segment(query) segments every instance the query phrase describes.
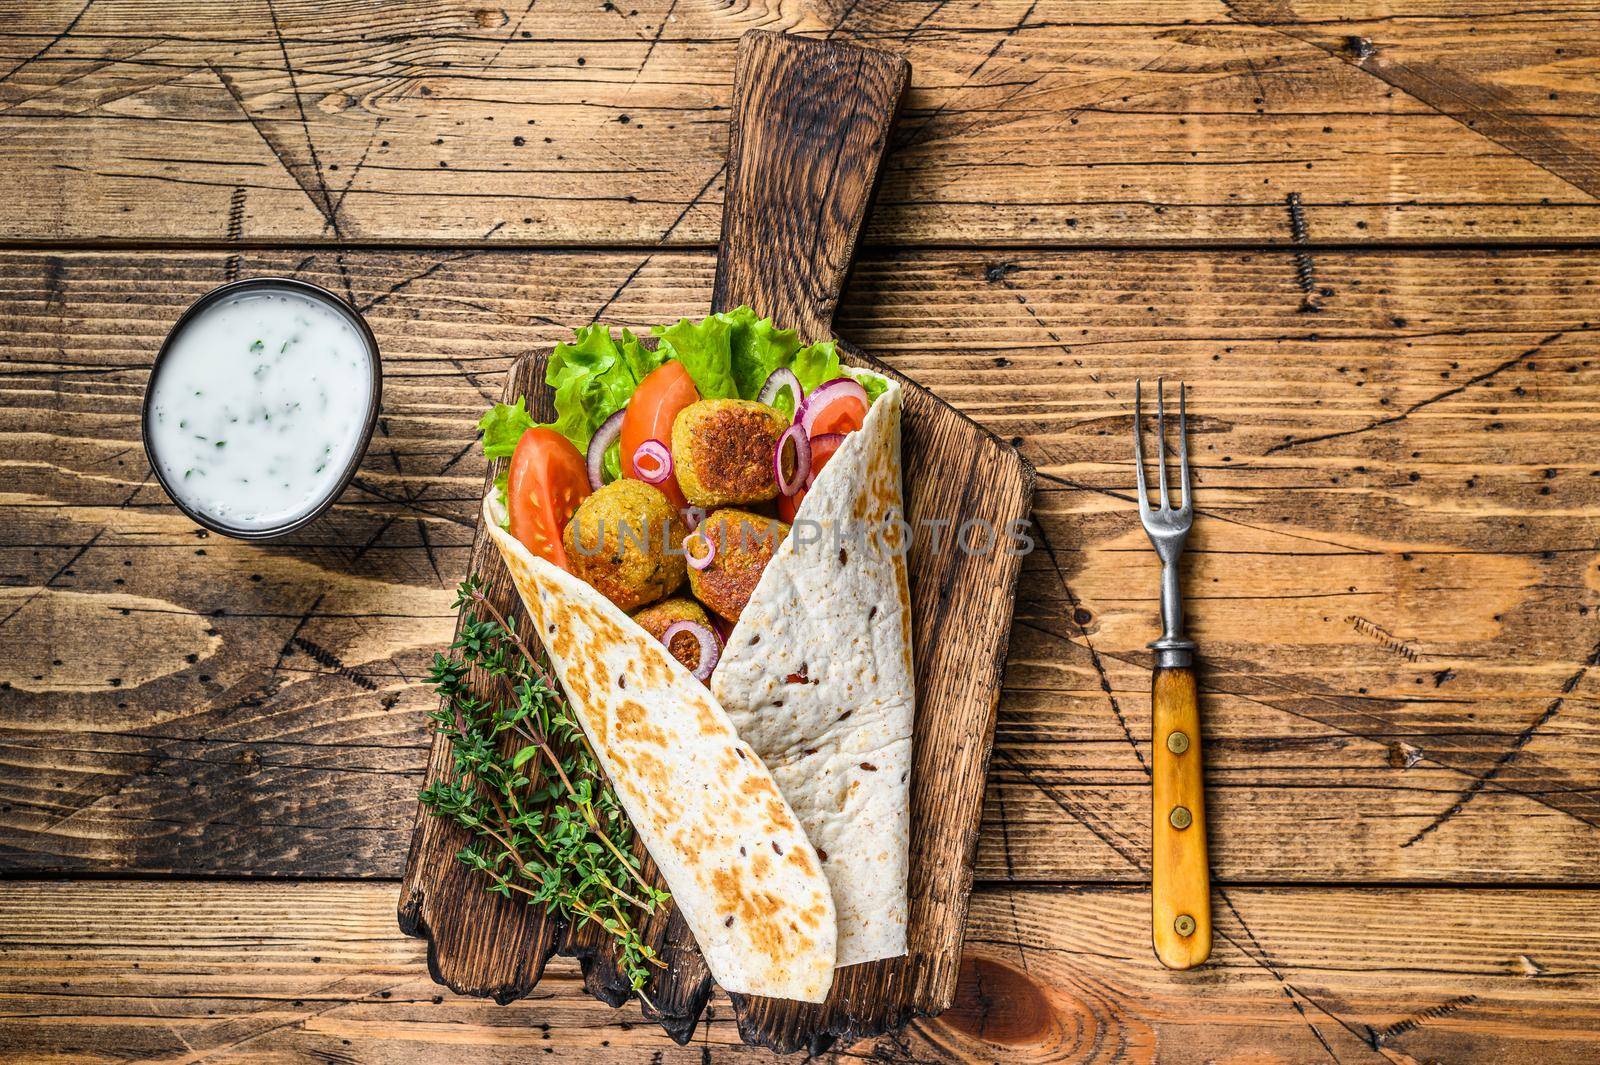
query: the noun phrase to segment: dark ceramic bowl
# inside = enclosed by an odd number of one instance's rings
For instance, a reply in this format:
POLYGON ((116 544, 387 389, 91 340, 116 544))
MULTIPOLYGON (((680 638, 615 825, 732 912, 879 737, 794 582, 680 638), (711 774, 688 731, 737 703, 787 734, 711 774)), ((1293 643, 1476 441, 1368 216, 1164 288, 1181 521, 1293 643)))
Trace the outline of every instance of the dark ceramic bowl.
POLYGON ((169 331, 153 363, 145 391, 141 419, 141 433, 148 463, 170 500, 186 517, 212 532, 242 540, 267 541, 282 538, 310 524, 328 510, 348 486, 363 461, 381 406, 382 374, 378 345, 369 325, 357 311, 333 293, 314 284, 292 278, 256 277, 229 282, 206 293, 187 308, 169 331), (153 386, 175 338, 198 313, 218 302, 250 291, 265 290, 292 291, 324 303, 352 323, 366 348, 371 369, 369 405, 359 443, 346 466, 325 496, 309 511, 280 526, 252 528, 228 527, 190 507, 163 473, 150 442, 149 424, 153 386))

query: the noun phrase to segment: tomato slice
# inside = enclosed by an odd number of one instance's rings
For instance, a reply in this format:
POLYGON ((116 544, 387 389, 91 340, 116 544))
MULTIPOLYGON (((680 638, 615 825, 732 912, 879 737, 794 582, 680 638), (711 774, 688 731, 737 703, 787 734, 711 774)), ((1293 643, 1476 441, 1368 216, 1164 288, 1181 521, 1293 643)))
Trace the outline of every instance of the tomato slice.
MULTIPOLYGON (((645 440, 656 439, 670 448, 673 421, 681 410, 699 400, 700 396, 689 374, 679 362, 669 361, 648 374, 638 385, 627 406, 620 432, 620 455, 622 476, 639 479, 631 457, 645 440)), ((658 486, 679 509, 687 506, 687 500, 680 489, 675 475, 670 475, 658 486)))
POLYGON ((844 393, 827 400, 814 412, 807 412, 811 420, 810 434, 813 438, 830 434, 844 434, 861 429, 868 409, 857 396, 844 393))
MULTIPOLYGON (((820 436, 811 440, 811 477, 816 477, 843 441, 843 435, 820 436)), ((778 500, 778 510, 780 519, 787 523, 792 523, 797 512, 806 495, 806 490, 803 489, 791 496, 780 496, 778 500)))
POLYGON ((591 492, 584 458, 569 440, 548 427, 534 427, 524 432, 511 458, 506 494, 512 535, 532 553, 570 571, 569 561, 562 543, 562 533, 577 506, 591 492))

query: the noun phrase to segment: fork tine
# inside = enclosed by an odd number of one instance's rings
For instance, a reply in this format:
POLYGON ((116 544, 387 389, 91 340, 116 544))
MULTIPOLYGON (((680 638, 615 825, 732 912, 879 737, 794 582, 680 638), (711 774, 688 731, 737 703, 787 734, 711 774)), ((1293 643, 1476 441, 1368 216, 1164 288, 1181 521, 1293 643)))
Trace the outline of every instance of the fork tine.
POLYGON ((1135 388, 1135 404, 1134 447, 1139 509, 1143 516, 1149 509, 1144 467, 1144 458, 1142 444, 1142 382, 1136 379, 1135 388))
POLYGON ((1180 381, 1180 467, 1182 498, 1182 512, 1191 513, 1191 487, 1186 422, 1186 388, 1184 383, 1180 381))
POLYGON ((1167 448, 1164 425, 1164 380, 1158 377, 1158 413, 1157 450, 1159 478, 1159 496, 1161 509, 1170 509, 1167 473, 1167 448))

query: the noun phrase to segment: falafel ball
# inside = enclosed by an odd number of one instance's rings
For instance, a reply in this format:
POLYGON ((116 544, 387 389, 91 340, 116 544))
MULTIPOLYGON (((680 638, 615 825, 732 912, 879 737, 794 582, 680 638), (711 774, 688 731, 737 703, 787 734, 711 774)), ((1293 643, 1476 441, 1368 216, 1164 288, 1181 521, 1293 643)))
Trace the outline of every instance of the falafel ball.
POLYGON ((788 426, 778 412, 768 405, 754 401, 726 399, 695 401, 677 414, 671 431, 671 450, 677 481, 690 504, 707 507, 758 502, 775 498, 779 492, 773 460, 778 440, 788 426))
MULTIPOLYGON (((693 595, 709 609, 731 622, 737 622, 765 568, 791 527, 776 519, 734 508, 724 508, 709 515, 695 531, 715 544, 715 555, 704 569, 689 568, 689 581, 693 595)), ((707 545, 690 541, 689 548, 696 557, 702 557, 707 545)))
MULTIPOLYGON (((646 607, 634 614, 633 619, 655 639, 665 643, 664 634, 671 625, 681 621, 695 622, 711 630, 712 623, 704 608, 691 598, 675 596, 646 607)), ((700 659, 700 645, 692 635, 679 632, 667 646, 670 653, 691 672, 698 667, 700 659)))
POLYGON ((582 501, 564 530, 563 541, 573 572, 626 612, 666 596, 683 585, 687 568, 680 546, 687 530, 676 507, 658 488, 637 479, 623 478, 601 487, 582 501))

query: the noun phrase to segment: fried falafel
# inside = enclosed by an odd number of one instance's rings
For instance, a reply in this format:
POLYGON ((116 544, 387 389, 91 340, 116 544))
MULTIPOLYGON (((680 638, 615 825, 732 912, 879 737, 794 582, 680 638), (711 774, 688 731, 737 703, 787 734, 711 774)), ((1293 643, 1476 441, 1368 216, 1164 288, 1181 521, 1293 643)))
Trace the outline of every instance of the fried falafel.
MULTIPOLYGON (((776 519, 734 508, 724 508, 709 515, 696 530, 697 535, 714 545, 714 557, 703 569, 689 568, 689 582, 693 595, 709 609, 731 622, 737 622, 765 568, 790 530, 790 526, 776 519)), ((697 539, 689 541, 688 548, 696 558, 702 557, 708 546, 697 539)))
POLYGON ((603 486, 582 501, 564 530, 563 541, 574 574, 595 588, 623 610, 630 611, 675 592, 684 582, 687 568, 680 544, 688 531, 678 511, 660 489, 639 480, 624 478, 603 486))
POLYGON ((730 399, 696 401, 679 412, 672 426, 671 450, 677 481, 689 503, 702 507, 755 503, 773 499, 779 494, 774 459, 778 439, 788 426, 777 410, 760 402, 730 399))
MULTIPOLYGON (((712 630, 711 619, 700 603, 683 596, 674 596, 643 608, 633 615, 633 620, 658 641, 665 643, 664 634, 670 626, 681 621, 693 622, 712 630)), ((700 662, 700 645, 691 634, 679 632, 667 646, 670 653, 690 671, 694 671, 700 662)))

